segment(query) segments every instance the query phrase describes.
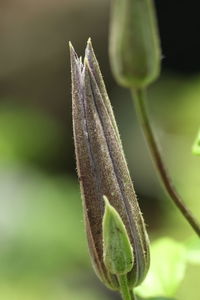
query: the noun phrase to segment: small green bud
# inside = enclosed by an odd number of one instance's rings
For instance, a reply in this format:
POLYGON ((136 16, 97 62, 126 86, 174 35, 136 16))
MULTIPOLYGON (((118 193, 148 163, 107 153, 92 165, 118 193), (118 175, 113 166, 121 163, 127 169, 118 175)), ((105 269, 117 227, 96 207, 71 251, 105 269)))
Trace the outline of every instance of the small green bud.
POLYGON ((192 152, 193 150, 193 154, 198 155, 200 155, 200 129, 194 144, 193 147, 192 152))
POLYGON ((126 274, 132 270, 134 257, 133 256, 133 251, 128 235, 127 231, 123 222, 120 216, 114 207, 110 205, 108 199, 104 195, 105 206, 105 210, 103 218, 103 257, 105 265, 108 271, 113 274, 120 275, 126 274))
POLYGON ((112 70, 115 77, 119 84, 129 88, 139 88, 147 86, 158 77, 160 70, 160 59, 161 61, 160 47, 155 10, 152 0, 113 0, 111 15, 110 32, 110 58, 112 70))

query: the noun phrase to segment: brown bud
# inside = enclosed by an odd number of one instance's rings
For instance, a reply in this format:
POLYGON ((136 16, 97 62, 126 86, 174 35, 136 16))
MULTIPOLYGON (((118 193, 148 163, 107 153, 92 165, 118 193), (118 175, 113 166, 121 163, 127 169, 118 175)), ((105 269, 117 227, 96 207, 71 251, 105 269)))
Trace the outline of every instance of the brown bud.
POLYGON ((87 45, 84 63, 77 56, 73 48, 70 43, 72 79, 72 90, 73 128, 76 156, 78 175, 81 182, 81 192, 83 200, 83 206, 88 242, 91 256, 96 273, 105 284, 113 289, 118 289, 119 285, 116 276, 112 274, 106 269, 103 258, 102 221, 104 213, 104 206, 103 195, 106 195, 110 203, 116 210, 120 216, 125 226, 133 249, 134 263, 132 270, 128 274, 129 287, 137 286, 144 278, 149 267, 149 247, 148 240, 144 224, 126 162, 123 151, 117 127, 110 102, 107 94, 98 63, 94 54, 90 40, 87 45))

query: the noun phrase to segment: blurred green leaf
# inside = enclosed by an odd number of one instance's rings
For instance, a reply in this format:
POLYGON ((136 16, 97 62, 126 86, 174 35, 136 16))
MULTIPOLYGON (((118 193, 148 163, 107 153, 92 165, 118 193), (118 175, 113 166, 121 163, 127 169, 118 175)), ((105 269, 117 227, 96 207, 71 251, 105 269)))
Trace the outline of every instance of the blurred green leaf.
POLYGON ((22 278, 26 276, 32 277, 56 275, 63 272, 67 273, 83 266, 87 267, 89 264, 82 218, 82 207, 78 185, 69 177, 50 177, 29 169, 7 168, 0 168, 0 209, 1 231, 0 260, 0 277, 9 278, 22 278))
POLYGON ((143 297, 158 297, 162 296, 169 297, 173 296, 185 274, 186 258, 186 251, 184 246, 180 243, 168 238, 162 238, 153 243, 151 249, 151 263, 149 272, 144 282, 136 289, 137 293, 143 297))
POLYGON ((146 298, 142 298, 138 296, 137 295, 137 299, 140 300, 177 300, 175 298, 161 297, 154 297, 146 298))
POLYGON ((6 161, 43 162, 49 161, 51 159, 52 164, 52 157, 59 151, 62 140, 62 127, 58 125, 53 118, 50 117, 46 114, 32 108, 24 107, 18 107, 6 105, 0 105, 0 161, 6 161))
POLYGON ((107 300, 107 298, 102 291, 98 291, 88 286, 79 286, 79 288, 72 288, 67 286, 67 282, 57 281, 53 280, 51 281, 47 281, 43 279, 39 282, 28 281, 24 280, 20 282, 4 282, 0 284, 0 298, 4 300, 42 300, 46 299, 51 300, 72 300, 70 299, 77 300, 79 299, 84 300, 99 300, 103 299, 107 300))
POLYGON ((192 151, 193 149, 193 154, 198 155, 200 155, 200 129, 199 132, 195 141, 194 146, 193 144, 193 148, 192 151))
POLYGON ((175 300, 175 298, 171 298, 161 297, 152 297, 154 298, 149 298, 146 300, 175 300))
POLYGON ((188 262, 194 264, 200 264, 200 239, 195 237, 196 238, 193 238, 186 242, 187 258, 188 262))

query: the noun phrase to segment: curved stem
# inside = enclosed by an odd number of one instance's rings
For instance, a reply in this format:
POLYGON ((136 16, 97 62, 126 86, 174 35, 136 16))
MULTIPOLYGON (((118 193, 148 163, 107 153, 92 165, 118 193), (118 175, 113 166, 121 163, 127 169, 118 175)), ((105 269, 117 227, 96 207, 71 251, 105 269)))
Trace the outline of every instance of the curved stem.
POLYGON ((134 296, 131 290, 129 289, 127 279, 127 275, 120 275, 119 274, 118 279, 119 282, 121 295, 123 300, 137 300, 134 297, 134 296))
POLYGON ((173 184, 164 163, 153 132, 145 105, 146 96, 145 94, 145 90, 133 90, 132 92, 136 109, 136 112, 138 116, 139 121, 144 133, 145 138, 149 147, 153 159, 163 183, 166 190, 175 204, 182 213, 197 234, 200 237, 200 225, 191 212, 186 206, 181 197, 177 192, 173 185, 173 184))

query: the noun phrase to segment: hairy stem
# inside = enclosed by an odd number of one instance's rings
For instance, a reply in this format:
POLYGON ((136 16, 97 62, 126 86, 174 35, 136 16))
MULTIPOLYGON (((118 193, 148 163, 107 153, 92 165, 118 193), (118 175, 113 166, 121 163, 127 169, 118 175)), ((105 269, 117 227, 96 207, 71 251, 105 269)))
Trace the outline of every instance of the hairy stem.
POLYGON ((191 212, 187 207, 173 185, 173 184, 167 170, 163 160, 156 140, 151 126, 149 118, 148 113, 145 106, 146 96, 146 90, 133 90, 132 93, 133 97, 137 115, 145 137, 146 141, 148 145, 154 162, 158 172, 160 176, 164 186, 169 195, 175 204, 187 220, 197 234, 200 237, 200 225, 191 212))
POLYGON ((130 291, 130 293, 132 298, 130 299, 135 300, 137 300, 138 299, 134 293, 132 288, 130 291))
POLYGON ((132 290, 129 289, 127 280, 127 276, 126 274, 124 275, 119 275, 118 278, 119 283, 120 287, 120 292, 123 300, 136 300, 132 291, 132 290))

